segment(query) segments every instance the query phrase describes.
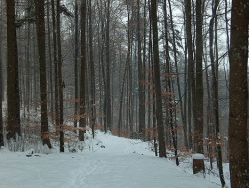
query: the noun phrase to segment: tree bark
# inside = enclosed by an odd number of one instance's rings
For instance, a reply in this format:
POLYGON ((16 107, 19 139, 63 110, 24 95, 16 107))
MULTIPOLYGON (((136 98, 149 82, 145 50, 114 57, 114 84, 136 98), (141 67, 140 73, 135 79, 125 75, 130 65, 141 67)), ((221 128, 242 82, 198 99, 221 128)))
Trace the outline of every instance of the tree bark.
POLYGON ((191 91, 195 90, 193 89, 192 88, 194 84, 194 80, 192 78, 192 68, 194 64, 193 57, 193 51, 191 26, 191 0, 185 0, 185 5, 186 23, 186 30, 187 38, 188 56, 188 118, 189 136, 189 149, 192 149, 193 145, 192 140, 192 107, 192 95, 193 93, 191 91))
POLYGON ((111 96, 110 79, 110 0, 107 0, 107 11, 106 32, 106 67, 106 102, 106 112, 107 128, 110 129, 111 129, 112 125, 111 126, 112 122, 111 111, 112 113, 111 104, 111 96))
POLYGON ((195 131, 195 136, 194 140, 197 153, 203 153, 203 80, 202 63, 203 49, 202 28, 203 23, 202 8, 202 4, 205 2, 202 0, 196 0, 196 98, 195 103, 199 105, 196 105, 196 121, 195 128, 194 133, 195 131))
POLYGON ((61 45, 61 40, 60 31, 61 27, 60 20, 60 0, 57 0, 57 35, 58 53, 58 84, 59 104, 59 116, 60 134, 60 152, 64 152, 64 140, 63 123, 63 84, 64 86, 62 79, 62 62, 61 45))
POLYGON ((158 38, 157 19, 157 5, 156 0, 151 0, 151 14, 153 33, 153 45, 154 65, 154 77, 155 81, 156 101, 156 109, 157 127, 158 131, 159 147, 159 157, 166 157, 165 139, 164 136, 163 116, 162 111, 162 99, 161 92, 160 73, 160 62, 159 55, 158 38))
POLYGON ((145 99, 144 92, 144 86, 142 83, 142 82, 144 78, 144 72, 142 63, 141 46, 140 28, 140 0, 137 0, 137 35, 138 53, 138 75, 139 89, 138 93, 139 91, 139 132, 142 133, 142 137, 144 138, 145 134, 144 135, 145 123, 145 110, 144 97, 145 99))
POLYGON ((249 5, 248 0, 242 0, 238 1, 234 0, 232 1, 231 28, 231 36, 230 63, 230 93, 230 100, 229 125, 229 152, 231 188, 244 187, 249 187, 248 168, 248 140, 247 142, 248 134, 247 126, 248 102, 248 88, 247 84, 248 56, 248 37, 249 9, 249 5))
POLYGON ((54 101, 53 84, 53 72, 52 59, 51 44, 50 23, 50 13, 49 4, 48 2, 46 7, 47 9, 47 22, 48 38, 48 44, 49 66, 49 79, 50 95, 50 110, 52 122, 53 122, 54 118, 54 101))
MULTIPOLYGON (((3 119, 2 108, 3 104, 2 106, 3 96, 3 80, 2 67, 3 63, 2 58, 2 23, 0 26, 1 27, 0 30, 0 149, 2 145, 3 146, 4 146, 3 131, 3 119)), ((2 21, 2 17, 3 13, 2 12, 2 7, 1 9, 1 13, 0 17, 1 15, 0 21, 2 21)))
POLYGON ((7 109, 8 113, 7 124, 7 140, 14 139, 16 139, 16 132, 19 136, 20 134, 20 99, 19 92, 18 71, 18 62, 17 41, 16 37, 15 18, 15 1, 13 0, 6 0, 7 6, 7 101, 8 105, 7 109))
POLYGON ((85 130, 81 130, 83 129, 84 129, 86 125, 85 110, 85 99, 86 93, 85 95, 86 81, 86 40, 86 0, 83 0, 81 6, 81 67, 80 86, 80 119, 79 126, 81 129, 79 132, 79 139, 80 141, 84 141, 84 136, 85 130))
POLYGON ((40 89, 41 109, 41 137, 43 141, 43 144, 46 144, 49 148, 53 148, 50 142, 49 137, 47 109, 47 86, 46 67, 46 63, 45 44, 45 28, 44 9, 44 0, 39 0, 36 5, 37 5, 37 32, 39 57, 40 75, 40 89))
POLYGON ((78 114, 78 109, 79 105, 78 96, 78 51, 79 53, 78 44, 78 32, 79 34, 78 27, 78 0, 75 0, 75 47, 74 62, 74 66, 75 82, 75 114, 74 127, 77 128, 78 116, 77 118, 78 114))
POLYGON ((53 31, 53 47, 54 69, 54 77, 55 83, 54 81, 55 89, 55 115, 56 133, 60 132, 59 131, 60 126, 59 115, 59 102, 58 85, 58 66, 57 49, 57 41, 56 28, 55 9, 55 5, 54 1, 56 0, 51 0, 52 12, 53 31))
POLYGON ((89 19, 89 41, 90 57, 91 81, 90 87, 91 89, 91 110, 92 130, 92 134, 94 139, 94 128, 96 121, 96 116, 95 99, 95 70, 94 66, 93 49, 93 40, 92 31, 93 33, 92 26, 92 21, 91 0, 89 0, 89 19))

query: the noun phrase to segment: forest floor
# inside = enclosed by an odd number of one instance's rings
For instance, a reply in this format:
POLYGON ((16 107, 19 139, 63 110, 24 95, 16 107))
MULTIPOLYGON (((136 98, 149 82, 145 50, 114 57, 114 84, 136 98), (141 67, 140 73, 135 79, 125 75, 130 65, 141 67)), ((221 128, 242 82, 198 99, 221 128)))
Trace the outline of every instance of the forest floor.
POLYGON ((75 153, 68 152, 62 153, 58 153, 58 151, 54 151, 47 154, 32 154, 32 149, 26 152, 11 152, 5 148, 0 150, 0 187, 3 188, 90 188, 179 188, 215 188, 220 187, 219 179, 213 175, 209 174, 204 175, 202 174, 192 175, 192 165, 191 158, 186 160, 182 160, 178 168, 173 160, 163 158, 155 157, 153 152, 149 143, 138 140, 127 139, 115 136, 108 133, 97 132, 96 139, 89 138, 83 150, 75 153))

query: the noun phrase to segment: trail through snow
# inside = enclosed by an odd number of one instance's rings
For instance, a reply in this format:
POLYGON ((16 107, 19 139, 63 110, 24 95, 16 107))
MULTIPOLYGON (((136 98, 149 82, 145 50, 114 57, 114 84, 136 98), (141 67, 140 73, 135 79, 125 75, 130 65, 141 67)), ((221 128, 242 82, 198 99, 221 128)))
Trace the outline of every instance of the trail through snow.
POLYGON ((26 153, 17 152, 13 153, 5 149, 0 152, 0 188, 59 188, 218 188, 217 184, 210 182, 207 178, 199 177, 188 172, 184 172, 180 167, 176 167, 174 163, 166 159, 155 157, 153 152, 148 149, 148 144, 137 140, 132 140, 118 137, 98 132, 96 139, 89 142, 89 147, 82 152, 74 153, 69 153, 59 154, 61 153, 43 154, 39 156, 26 157, 26 153))

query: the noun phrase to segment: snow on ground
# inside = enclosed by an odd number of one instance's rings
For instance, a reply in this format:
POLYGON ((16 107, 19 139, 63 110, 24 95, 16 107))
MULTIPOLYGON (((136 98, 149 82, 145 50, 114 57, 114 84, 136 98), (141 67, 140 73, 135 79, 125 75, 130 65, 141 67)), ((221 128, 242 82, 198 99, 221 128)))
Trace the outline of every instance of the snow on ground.
POLYGON ((6 149, 0 149, 0 188, 90 188, 178 188, 215 188, 220 187, 210 178, 203 178, 203 175, 193 175, 190 169, 187 171, 180 167, 176 167, 172 160, 155 157, 153 151, 150 151, 148 143, 140 142, 142 141, 122 138, 98 132, 96 138, 88 140, 86 146, 82 152, 72 153, 57 153, 32 155, 31 157, 27 157, 28 152, 11 152, 6 149))

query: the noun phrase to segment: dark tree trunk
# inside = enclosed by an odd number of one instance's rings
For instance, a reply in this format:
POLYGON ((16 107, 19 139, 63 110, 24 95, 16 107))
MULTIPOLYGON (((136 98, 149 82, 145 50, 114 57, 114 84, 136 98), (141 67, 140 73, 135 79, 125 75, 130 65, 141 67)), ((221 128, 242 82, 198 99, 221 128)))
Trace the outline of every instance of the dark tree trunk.
POLYGON ((141 46, 140 28, 140 0, 137 0, 137 35, 138 53, 138 75, 139 89, 138 93, 139 91, 139 132, 142 133, 142 137, 144 138, 145 134, 144 135, 145 123, 145 110, 144 97, 145 99, 144 92, 144 86, 142 83, 142 82, 144 78, 144 71, 142 63, 141 46))
POLYGON ((59 104, 59 116, 60 134, 60 152, 64 152, 64 140, 63 123, 63 84, 64 86, 62 79, 62 61, 61 46, 61 42, 60 31, 61 27, 60 20, 60 0, 57 0, 57 35, 58 53, 58 84, 59 104))
POLYGON ((55 5, 54 0, 51 0, 52 12, 53 31, 53 49, 54 55, 53 53, 54 61, 54 76, 55 84, 54 82, 55 88, 55 114, 56 130, 56 134, 58 133, 60 128, 59 113, 59 102, 58 85, 58 66, 57 49, 57 45, 56 28, 55 9, 55 5))
MULTIPOLYGON (((171 5, 170 1, 168 1, 170 13, 171 20, 170 21, 171 28, 173 36, 173 41, 174 59, 175 66, 177 77, 177 84, 179 96, 180 108, 182 109, 180 109, 182 120, 183 125, 184 129, 184 143, 187 148, 187 126, 186 119, 183 108, 183 104, 181 92, 180 83, 179 73, 178 69, 177 56, 176 42, 176 38, 174 28, 173 17, 172 12, 171 5)), ((164 20, 166 40, 166 46, 167 50, 168 51, 168 41, 167 26, 167 13, 166 4, 166 0, 164 0, 164 20)), ((167 53, 167 57, 169 62, 169 52, 168 52, 167 53)), ((169 72, 169 69, 168 70, 169 72)))
POLYGON ((196 122, 194 132, 195 130, 195 136, 194 140, 197 153, 203 153, 203 81, 202 62, 203 50, 202 29, 203 22, 202 9, 202 4, 205 1, 201 0, 196 0, 196 98, 195 103, 199 105, 196 105, 196 122))
POLYGON ((86 36, 86 0, 83 0, 81 6, 81 67, 80 86, 80 118, 79 127, 81 128, 79 131, 79 139, 80 141, 84 141, 84 135, 85 131, 84 129, 86 125, 85 110, 85 99, 86 77, 86 36))
POLYGON ((122 127, 122 114, 123 106, 124 96, 125 80, 127 79, 128 69, 130 62, 130 17, 128 5, 127 3, 128 22, 127 23, 128 27, 127 31, 128 45, 127 57, 126 61, 126 65, 125 67, 123 79, 120 92, 120 104, 119 115, 118 128, 118 132, 119 136, 121 135, 122 127))
POLYGON ((193 84, 194 85, 193 81, 191 77, 192 74, 191 73, 192 67, 194 63, 193 60, 193 47, 192 42, 191 23, 191 0, 185 0, 185 5, 186 23, 186 32, 187 38, 188 56, 188 118, 189 136, 189 149, 192 149, 193 145, 192 144, 192 123, 191 119, 192 119, 192 98, 192 94, 191 90, 193 84))
POLYGON ((222 155, 220 135, 219 118, 219 114, 218 87, 218 73, 215 69, 214 53, 213 46, 213 28, 215 19, 217 15, 216 16, 216 12, 219 2, 220 1, 216 0, 214 2, 214 7, 212 11, 212 17, 210 21, 209 35, 210 37, 210 55, 212 74, 212 78, 213 84, 212 82, 213 98, 214 118, 215 127, 216 135, 216 139, 217 147, 216 145, 217 155, 217 160, 219 171, 220 178, 222 186, 223 187, 225 186, 225 182, 224 178, 222 160, 222 155))
POLYGON ((92 130, 92 134, 94 139, 94 128, 96 121, 96 116, 95 99, 95 70, 94 66, 93 51, 93 40, 92 31, 93 33, 92 26, 92 17, 91 4, 91 0, 89 0, 89 19, 89 41, 90 57, 91 81, 90 87, 91 89, 91 110, 92 130))
POLYGON ((77 127, 78 117, 79 102, 78 99, 78 51, 79 53, 78 44, 78 35, 79 31, 78 30, 78 0, 75 0, 75 48, 74 46, 75 50, 74 58, 75 62, 74 66, 75 80, 75 114, 74 125, 75 129, 77 127))
POLYGON ((18 72, 18 63, 17 42, 16 38, 15 17, 15 1, 13 0, 8 0, 6 1, 7 5, 7 99, 8 107, 7 112, 8 110, 7 129, 7 139, 10 140, 11 138, 16 139, 16 134, 20 135, 20 98, 19 93, 18 72))
POLYGON ((107 11, 106 32, 106 112, 107 128, 110 129, 111 129, 112 125, 111 126, 112 122, 111 111, 112 113, 111 104, 111 96, 110 79, 110 0, 107 0, 107 11))
MULTIPOLYGON (((3 65, 2 58, 2 23, 0 26, 1 27, 0 30, 0 149, 2 145, 3 146, 4 146, 3 131, 3 118, 2 109, 3 93, 3 82, 2 65, 3 65)), ((0 17, 1 15, 0 21, 2 21, 2 10, 1 8, 1 13, 0 17)))
POLYGON ((231 36, 230 63, 230 102, 229 125, 229 151, 231 188, 244 187, 249 187, 248 168, 248 132, 247 128, 248 100, 247 69, 248 71, 248 37, 249 9, 249 5, 248 0, 241 0, 239 1, 233 0, 232 4, 231 27, 231 36))
POLYGON ((44 10, 44 0, 39 0, 36 5, 37 5, 36 9, 37 13, 37 33, 39 57, 40 75, 40 89, 41 109, 41 137, 43 141, 43 144, 45 144, 50 148, 52 148, 51 144, 49 140, 48 120, 47 111, 47 89, 46 64, 45 45, 45 29, 44 10))
MULTIPOLYGON (((177 151, 177 139, 176 126, 174 126, 173 119, 173 108, 172 101, 174 101, 174 99, 172 99, 171 94, 168 98, 169 108, 167 109, 169 109, 171 130, 172 138, 175 151, 176 163, 177 167, 179 164, 179 163, 177 151)), ((173 45, 174 55, 174 59, 176 71, 177 75, 178 73, 178 65, 177 60, 175 35, 173 24, 173 17, 170 0, 168 2, 169 6, 171 21, 171 27, 173 35, 173 45)), ((182 103, 180 86, 179 75, 177 78, 177 83, 179 95, 180 104, 182 107, 182 103)), ((169 52, 167 48, 167 56, 168 62, 166 63, 167 65, 167 73, 170 74, 170 61, 169 52)), ((173 94, 174 93, 172 89, 171 90, 171 85, 170 78, 168 78, 168 91, 173 94)), ((184 119, 183 109, 181 112, 182 119, 184 119)), ((168 48, 168 43, 167 46, 168 48)), ((176 124, 176 121, 175 122, 176 124)))
POLYGON ((159 147, 159 157, 166 157, 165 139, 164 136, 163 116, 162 111, 162 99, 161 92, 160 73, 160 62, 159 55, 158 38, 157 19, 157 5, 156 0, 151 0, 151 16, 153 32, 153 45, 154 65, 154 76, 155 82, 156 102, 156 109, 157 127, 158 131, 159 147))

